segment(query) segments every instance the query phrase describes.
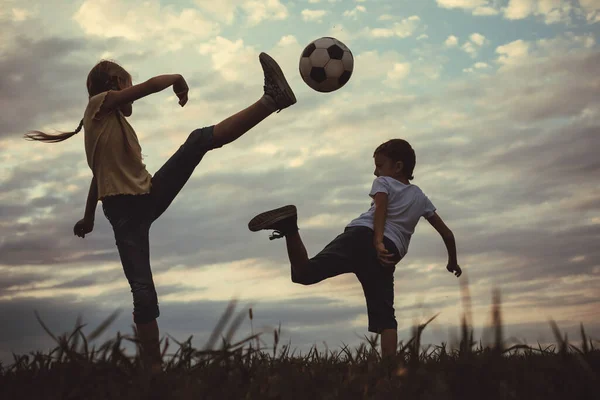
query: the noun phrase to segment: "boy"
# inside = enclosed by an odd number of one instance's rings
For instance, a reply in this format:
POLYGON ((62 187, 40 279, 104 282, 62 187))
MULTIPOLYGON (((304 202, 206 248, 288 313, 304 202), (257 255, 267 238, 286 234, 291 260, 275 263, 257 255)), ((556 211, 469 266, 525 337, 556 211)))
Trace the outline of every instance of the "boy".
POLYGON ((393 139, 380 145, 374 152, 375 178, 369 195, 373 198, 370 209, 349 223, 343 232, 314 257, 310 259, 298 232, 296 206, 290 205, 264 212, 254 217, 248 224, 250 231, 275 230, 270 239, 285 237, 291 268, 291 278, 294 283, 309 285, 317 283, 325 279, 345 273, 354 273, 361 283, 366 299, 370 332, 381 334, 381 349, 383 358, 394 355, 397 347, 397 325, 393 305, 394 298, 393 277, 395 266, 406 254, 415 227, 421 217, 426 218, 442 237, 448 252, 447 270, 459 277, 462 272, 457 262, 456 247, 453 233, 436 213, 436 209, 426 195, 415 185, 410 184, 416 161, 415 152, 407 141, 400 139, 393 139))

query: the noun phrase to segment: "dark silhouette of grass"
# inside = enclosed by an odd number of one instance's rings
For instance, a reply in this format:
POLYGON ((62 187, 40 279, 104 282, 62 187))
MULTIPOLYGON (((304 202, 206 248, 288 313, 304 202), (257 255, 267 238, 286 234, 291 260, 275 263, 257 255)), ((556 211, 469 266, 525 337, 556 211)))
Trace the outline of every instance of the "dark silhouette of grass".
POLYGON ((33 352, 28 355, 14 355, 14 363, 6 367, 0 364, 0 399, 316 399, 595 399, 599 398, 600 351, 593 346, 598 341, 588 337, 582 324, 580 331, 582 340, 580 348, 570 344, 554 321, 549 321, 557 342, 557 346, 535 347, 519 344, 506 348, 502 326, 500 291, 493 291, 492 318, 493 344, 489 347, 473 341, 471 305, 467 279, 461 284, 464 312, 462 319, 460 342, 452 349, 444 343, 422 349, 420 336, 437 314, 424 323, 414 326, 412 337, 405 343, 400 341, 396 358, 382 360, 378 348, 378 335, 367 337, 357 348, 351 349, 345 344, 337 351, 318 352, 314 345, 306 355, 290 353, 290 344, 280 346, 281 326, 273 331, 273 347, 268 349, 260 333, 254 333, 252 309, 235 312, 237 301, 231 301, 202 350, 194 349, 191 344, 192 335, 182 343, 169 336, 162 341, 164 372, 152 377, 142 368, 138 350, 134 356, 127 356, 121 346, 124 340, 138 344, 136 337, 120 334, 97 348, 89 345, 118 317, 116 311, 86 337, 81 330, 83 326, 79 317, 72 333, 55 336, 45 325, 36 312, 36 318, 58 345, 47 354, 33 352), (232 344, 231 340, 245 318, 248 311, 252 334, 232 344), (166 353, 170 346, 169 338, 180 347, 172 354, 166 353))

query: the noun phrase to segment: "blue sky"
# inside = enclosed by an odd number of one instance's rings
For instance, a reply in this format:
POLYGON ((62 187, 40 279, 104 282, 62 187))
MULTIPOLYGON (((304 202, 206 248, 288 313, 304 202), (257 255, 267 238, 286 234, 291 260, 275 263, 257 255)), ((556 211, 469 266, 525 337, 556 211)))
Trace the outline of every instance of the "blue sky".
MULTIPOLYGON (((70 330, 79 312, 92 327, 118 307, 124 310, 108 335, 131 330, 131 295, 121 268, 111 228, 98 205, 94 232, 82 240, 72 235, 72 225, 82 217, 91 173, 86 165, 82 134, 60 144, 28 143, 21 136, 30 129, 67 131, 76 128, 86 106, 85 78, 93 65, 102 58, 115 59, 131 72, 135 84, 165 73, 181 73, 190 85, 190 102, 182 109, 169 89, 136 102, 130 121, 140 138, 148 170, 153 174, 196 128, 214 124, 257 100, 262 93, 262 75, 257 55, 263 50, 279 61, 298 98, 297 104, 268 119, 234 143, 207 155, 175 202, 152 228, 151 257, 162 313, 159 322, 162 332, 203 344, 230 298, 237 296, 242 306, 253 306, 257 325, 269 332, 281 322, 283 340, 302 350, 325 341, 330 348, 359 343, 366 331, 366 310, 360 285, 354 276, 343 276, 309 287, 291 284, 284 243, 247 230, 247 221, 262 210, 290 203, 298 205, 300 229, 311 257, 317 253, 355 217, 370 207, 368 193, 373 177, 373 149, 394 136, 409 140, 417 152, 414 183, 428 195, 457 238, 458 258, 470 285, 477 338, 488 321, 493 287, 501 289, 507 334, 532 343, 553 341, 547 321, 552 316, 572 338, 582 321, 593 336, 600 337, 598 321, 600 206, 597 157, 600 104, 599 52, 600 0, 532 0, 312 1, 256 0, 190 1, 186 2, 95 0, 65 2, 60 8, 47 2, 1 0, 0 15, 0 314, 13 328, 0 333, 0 358, 53 345, 32 316, 37 308, 56 332, 70 330), (325 95, 304 85, 297 70, 300 53, 309 42, 323 36, 335 36, 351 49, 356 60, 353 76, 343 89, 325 95)), ((439 344, 459 322, 462 310, 459 281, 445 271, 446 252, 442 241, 424 219, 417 227, 406 258, 398 265, 395 277, 396 311, 401 338, 407 339, 412 322, 442 312, 424 340, 439 344)))

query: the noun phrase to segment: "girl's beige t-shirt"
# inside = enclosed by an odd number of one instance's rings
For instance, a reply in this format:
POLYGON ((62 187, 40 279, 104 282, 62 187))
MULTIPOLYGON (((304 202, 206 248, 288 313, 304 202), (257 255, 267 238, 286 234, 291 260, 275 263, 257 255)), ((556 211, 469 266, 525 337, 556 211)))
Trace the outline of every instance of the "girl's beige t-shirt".
POLYGON ((91 97, 85 111, 83 120, 84 126, 84 140, 87 159, 88 164, 97 180, 98 200, 101 200, 107 196, 122 194, 131 194, 135 195, 149 193, 151 186, 151 176, 142 160, 141 149, 137 136, 134 130, 124 117, 120 110, 112 110, 99 116, 100 107, 109 91, 91 97))

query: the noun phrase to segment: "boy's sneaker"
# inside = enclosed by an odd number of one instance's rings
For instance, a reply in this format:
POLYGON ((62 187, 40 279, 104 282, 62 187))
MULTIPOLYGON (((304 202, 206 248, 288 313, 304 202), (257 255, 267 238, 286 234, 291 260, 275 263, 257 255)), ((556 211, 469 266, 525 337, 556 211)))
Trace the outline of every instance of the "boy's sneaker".
POLYGON ((274 230, 275 232, 270 236, 270 240, 277 239, 296 232, 299 230, 297 224, 297 208, 293 205, 289 205, 271 210, 259 214, 252 218, 248 224, 248 228, 253 232, 261 230, 274 230))
POLYGON ((259 58, 264 74, 264 93, 265 101, 270 104, 268 105, 278 112, 296 103, 296 98, 281 69, 277 62, 267 54, 261 51, 259 58))

